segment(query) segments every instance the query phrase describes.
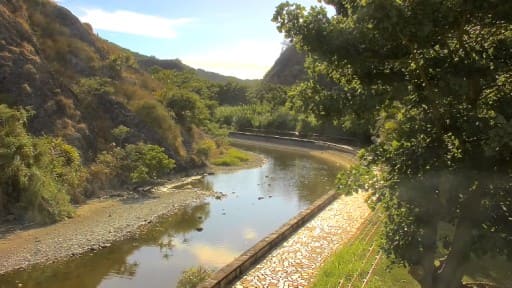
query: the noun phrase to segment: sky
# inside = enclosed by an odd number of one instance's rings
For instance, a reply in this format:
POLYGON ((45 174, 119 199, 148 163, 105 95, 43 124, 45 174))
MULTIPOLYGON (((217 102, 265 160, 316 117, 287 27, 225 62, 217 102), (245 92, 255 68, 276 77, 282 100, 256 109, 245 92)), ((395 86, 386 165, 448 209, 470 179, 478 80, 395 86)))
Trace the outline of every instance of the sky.
MULTIPOLYGON (((284 37, 276 30, 276 24, 271 21, 275 8, 282 0, 121 0, 54 0, 68 9, 82 21, 91 24, 99 36, 133 51, 163 59, 178 59, 190 66, 244 79, 261 79, 282 51, 284 37)), ((290 0, 305 6, 320 5, 316 0, 290 0)))

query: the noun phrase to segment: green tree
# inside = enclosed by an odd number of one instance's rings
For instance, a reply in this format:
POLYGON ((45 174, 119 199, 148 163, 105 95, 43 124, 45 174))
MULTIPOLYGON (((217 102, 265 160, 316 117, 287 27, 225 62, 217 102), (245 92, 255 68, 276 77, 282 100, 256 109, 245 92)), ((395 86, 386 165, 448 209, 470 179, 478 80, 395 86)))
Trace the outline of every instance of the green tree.
POLYGON ((131 144, 126 146, 125 151, 126 152, 123 167, 122 169, 130 172, 130 181, 134 183, 139 183, 157 179, 169 174, 175 166, 175 161, 166 155, 163 148, 155 145, 154 145, 140 143, 135 145, 131 144))
POLYGON ((298 4, 282 3, 277 9, 273 19, 292 42, 310 55, 310 71, 337 83, 339 87, 327 90, 314 82, 308 83, 310 90, 321 92, 302 97, 303 105, 317 106, 316 114, 345 120, 349 125, 359 120, 371 126, 376 136, 374 144, 362 153, 362 167, 340 176, 339 182, 346 193, 352 192, 355 186, 361 188, 373 185, 374 201, 381 204, 386 212, 383 250, 397 262, 409 266, 411 275, 424 287, 459 287, 466 263, 485 254, 512 255, 512 80, 512 13, 512 2, 507 0, 480 1, 432 0, 391 1, 383 0, 339 0, 324 2, 335 7, 336 14, 330 17, 325 8, 313 7, 308 11, 298 4), (380 180, 364 183, 373 173, 380 180))
POLYGON ((287 90, 284 86, 265 82, 262 82, 249 91, 249 95, 248 96, 251 102, 261 104, 265 103, 269 104, 273 107, 280 107, 284 106, 287 100, 287 90))
POLYGON ((211 117, 215 108, 217 107, 217 102, 213 100, 215 94, 217 90, 216 86, 205 80, 198 78, 192 70, 181 72, 159 69, 153 69, 153 77, 166 86, 159 93, 160 100, 175 117, 175 119, 183 124, 192 124, 204 126, 211 117))
POLYGON ((45 223, 57 221, 72 216, 73 210, 69 200, 79 201, 82 197, 81 192, 87 175, 81 164, 79 152, 59 138, 45 137, 32 137, 25 129, 27 119, 32 113, 22 108, 12 109, 0 104, 0 168, 2 172, 0 176, 0 203, 1 211, 17 214, 27 220, 45 223))
POLYGON ((122 146, 125 143, 123 143, 126 137, 128 137, 131 132, 131 129, 123 125, 120 125, 112 130, 112 135, 115 139, 118 145, 122 146))
POLYGON ((184 90, 173 90, 168 90, 164 98, 164 102, 167 108, 175 115, 176 119, 181 123, 190 123, 199 125, 203 125, 206 120, 210 118, 210 114, 204 102, 198 95, 192 92, 184 90))
POLYGON ((169 174, 175 168, 175 161, 167 156, 163 148, 159 146, 141 143, 136 144, 130 144, 123 148, 116 147, 109 151, 104 151, 98 155, 95 162, 90 166, 90 174, 95 180, 91 183, 93 190, 103 189, 107 187, 117 187, 124 184, 140 184, 161 178, 169 174))
POLYGON ((216 101, 221 105, 240 105, 248 103, 248 94, 249 88, 246 86, 234 81, 229 81, 224 84, 218 84, 218 88, 215 96, 216 101))

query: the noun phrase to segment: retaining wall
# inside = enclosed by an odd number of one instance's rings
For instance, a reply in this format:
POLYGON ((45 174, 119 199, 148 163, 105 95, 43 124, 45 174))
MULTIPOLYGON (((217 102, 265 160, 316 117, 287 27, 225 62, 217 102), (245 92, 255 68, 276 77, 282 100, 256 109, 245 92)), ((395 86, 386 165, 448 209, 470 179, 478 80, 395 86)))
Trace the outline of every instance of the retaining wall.
POLYGON ((242 132, 230 132, 229 135, 230 138, 239 140, 258 141, 262 141, 274 144, 283 145, 288 145, 297 146, 309 149, 320 150, 333 150, 349 154, 355 156, 360 149, 346 145, 338 144, 322 141, 313 140, 300 138, 258 134, 242 132))
POLYGON ((213 274, 209 279, 197 287, 201 288, 220 288, 229 287, 236 280, 251 269, 255 265, 269 254, 273 249, 277 247, 306 223, 339 197, 339 193, 332 191, 315 201, 309 208, 304 210, 297 215, 278 229, 263 239, 247 250, 241 255, 218 271, 213 274))

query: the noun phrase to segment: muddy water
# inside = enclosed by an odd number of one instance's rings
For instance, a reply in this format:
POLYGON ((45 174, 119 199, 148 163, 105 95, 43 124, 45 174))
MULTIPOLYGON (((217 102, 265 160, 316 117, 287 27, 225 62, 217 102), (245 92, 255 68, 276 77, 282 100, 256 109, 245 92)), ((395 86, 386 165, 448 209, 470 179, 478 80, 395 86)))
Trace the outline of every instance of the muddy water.
POLYGON ((165 287, 175 287, 183 270, 199 265, 217 269, 228 263, 259 240, 269 234, 332 188, 334 179, 340 168, 303 154, 247 146, 242 148, 262 154, 268 161, 261 167, 225 174, 211 175, 193 185, 222 192, 229 195, 222 199, 210 199, 205 203, 182 211, 157 223, 137 239, 128 240, 115 243, 109 248, 73 259, 43 266, 37 266, 29 270, 0 276, 0 287, 165 287))

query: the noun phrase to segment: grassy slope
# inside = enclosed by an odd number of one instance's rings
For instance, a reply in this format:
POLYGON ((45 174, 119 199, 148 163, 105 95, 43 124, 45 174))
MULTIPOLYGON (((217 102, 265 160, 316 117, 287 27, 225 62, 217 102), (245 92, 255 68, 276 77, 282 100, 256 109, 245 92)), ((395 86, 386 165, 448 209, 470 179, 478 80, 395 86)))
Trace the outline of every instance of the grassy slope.
MULTIPOLYGON (((380 220, 382 216, 375 212, 362 227, 357 236, 345 246, 341 248, 324 263, 315 280, 312 286, 320 288, 338 287, 340 281, 344 281, 340 287, 361 287, 368 276, 369 272, 379 256, 378 245, 378 235, 382 227, 380 220)), ((467 274, 464 278, 464 282, 478 282, 493 283, 501 287, 512 287, 512 263, 500 258, 494 258, 486 257, 470 263, 467 268, 467 274)), ((416 281, 410 277, 406 268, 395 266, 390 266, 390 261, 382 254, 374 268, 364 288, 408 288, 419 287, 416 281)))
POLYGON ((320 288, 338 287, 340 281, 344 281, 340 287, 361 287, 367 277, 369 272, 377 259, 379 259, 365 287, 373 287, 375 288, 392 287, 402 288, 419 287, 416 283, 408 274, 406 269, 398 267, 388 267, 389 263, 384 256, 379 254, 378 245, 378 234, 382 228, 379 220, 381 216, 375 212, 363 225, 357 236, 345 246, 341 248, 323 265, 312 286, 320 288))

